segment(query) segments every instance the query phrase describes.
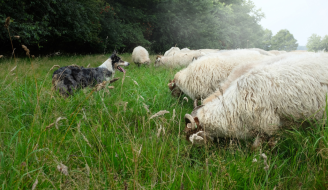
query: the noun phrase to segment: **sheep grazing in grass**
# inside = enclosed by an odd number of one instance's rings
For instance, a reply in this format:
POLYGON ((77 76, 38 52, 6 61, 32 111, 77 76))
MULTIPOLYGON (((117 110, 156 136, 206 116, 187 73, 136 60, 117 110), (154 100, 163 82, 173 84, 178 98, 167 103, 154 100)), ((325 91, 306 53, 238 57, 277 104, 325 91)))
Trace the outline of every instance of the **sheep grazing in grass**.
POLYGON ((268 65, 260 65, 255 67, 232 82, 223 95, 202 106, 195 108, 193 112, 185 115, 186 126, 185 130, 187 139, 195 144, 203 144, 209 140, 211 141, 218 137, 229 138, 237 138, 243 140, 249 139, 257 137, 253 145, 258 144, 259 139, 275 135, 281 129, 288 129, 291 122, 307 119, 314 119, 319 120, 324 115, 328 90, 328 55, 320 54, 304 54, 285 56, 283 59, 268 65))
POLYGON ((204 56, 200 58, 192 63, 186 68, 182 70, 177 73, 172 81, 170 79, 168 86, 171 91, 171 94, 175 97, 179 97, 183 93, 187 95, 194 100, 203 99, 210 95, 218 89, 220 89, 220 83, 224 81, 228 77, 230 73, 236 66, 250 62, 258 60, 262 60, 268 57, 260 54, 260 53, 255 51, 241 50, 231 50, 219 54, 215 54, 208 56, 204 56))
POLYGON ((135 47, 132 53, 132 58, 133 62, 137 64, 138 66, 139 68, 141 64, 149 65, 151 61, 149 57, 149 53, 148 52, 145 48, 141 46, 136 46, 138 47, 135 47))
POLYGON ((191 50, 186 52, 182 51, 174 52, 173 55, 165 56, 158 55, 156 58, 155 65, 155 66, 159 66, 161 65, 171 67, 185 67, 189 65, 193 60, 194 57, 197 57, 202 55, 200 51, 196 50, 191 50))
POLYGON ((164 55, 165 56, 169 56, 173 55, 178 52, 180 52, 180 49, 177 47, 172 47, 172 48, 165 52, 164 55))

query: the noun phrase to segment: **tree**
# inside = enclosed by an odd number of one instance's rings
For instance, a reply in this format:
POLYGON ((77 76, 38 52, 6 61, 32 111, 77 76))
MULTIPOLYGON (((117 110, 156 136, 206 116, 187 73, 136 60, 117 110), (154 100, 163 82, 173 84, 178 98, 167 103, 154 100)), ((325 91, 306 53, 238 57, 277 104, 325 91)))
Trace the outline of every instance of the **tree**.
POLYGON ((272 31, 268 29, 264 29, 266 30, 263 30, 263 34, 264 33, 262 38, 262 42, 259 48, 263 49, 267 51, 270 50, 271 46, 272 35, 272 31))
POLYGON ((287 51, 296 50, 298 46, 297 40, 294 37, 287 29, 283 29, 285 30, 280 30, 276 35, 272 37, 271 44, 271 49, 274 50, 283 50, 287 51))
POLYGON ((321 50, 323 50, 327 52, 328 50, 328 35, 324 35, 326 36, 321 40, 320 44, 321 48, 321 50))
POLYGON ((321 36, 320 36, 316 34, 312 34, 308 39, 307 45, 306 46, 309 52, 310 51, 316 51, 314 52, 321 50, 322 50, 321 43, 321 36))

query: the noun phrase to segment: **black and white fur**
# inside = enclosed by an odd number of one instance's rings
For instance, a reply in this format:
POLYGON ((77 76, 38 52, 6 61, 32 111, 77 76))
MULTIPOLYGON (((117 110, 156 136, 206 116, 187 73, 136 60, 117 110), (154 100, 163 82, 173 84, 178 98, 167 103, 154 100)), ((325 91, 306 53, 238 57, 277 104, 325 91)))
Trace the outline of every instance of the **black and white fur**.
POLYGON ((109 81, 115 75, 115 69, 125 73, 125 70, 121 66, 128 66, 129 63, 121 60, 121 58, 117 54, 115 50, 108 60, 106 60, 103 64, 98 67, 94 68, 87 68, 76 66, 67 66, 59 68, 58 70, 54 71, 52 78, 52 82, 54 89, 59 91, 60 94, 66 97, 73 94, 75 90, 89 86, 94 86, 105 81, 109 81))

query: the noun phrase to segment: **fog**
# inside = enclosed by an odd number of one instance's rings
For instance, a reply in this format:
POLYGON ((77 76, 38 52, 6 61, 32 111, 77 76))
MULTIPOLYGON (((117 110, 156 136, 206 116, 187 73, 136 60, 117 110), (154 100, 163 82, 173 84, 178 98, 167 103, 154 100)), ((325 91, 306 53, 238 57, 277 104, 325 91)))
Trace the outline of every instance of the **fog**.
POLYGON ((305 46, 308 38, 314 33, 323 36, 328 35, 328 26, 327 22, 328 14, 328 0, 252 0, 257 8, 261 8, 265 14, 265 18, 259 23, 265 28, 267 28, 272 31, 274 36, 280 29, 286 29, 290 31, 294 36, 300 46, 305 46))

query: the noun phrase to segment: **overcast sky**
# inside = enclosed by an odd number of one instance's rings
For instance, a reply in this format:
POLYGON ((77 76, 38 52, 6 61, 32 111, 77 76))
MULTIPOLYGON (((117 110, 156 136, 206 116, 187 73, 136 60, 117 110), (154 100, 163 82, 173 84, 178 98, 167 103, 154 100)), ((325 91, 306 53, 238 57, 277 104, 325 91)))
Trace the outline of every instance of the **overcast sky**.
POLYGON ((252 0, 257 8, 261 8, 265 15, 265 17, 260 23, 263 27, 268 29, 272 31, 274 36, 280 29, 286 29, 290 31, 294 36, 300 46, 305 46, 308 38, 314 33, 319 35, 322 37, 328 34, 328 0, 252 0))

